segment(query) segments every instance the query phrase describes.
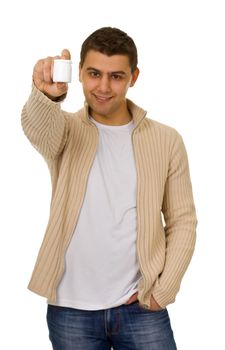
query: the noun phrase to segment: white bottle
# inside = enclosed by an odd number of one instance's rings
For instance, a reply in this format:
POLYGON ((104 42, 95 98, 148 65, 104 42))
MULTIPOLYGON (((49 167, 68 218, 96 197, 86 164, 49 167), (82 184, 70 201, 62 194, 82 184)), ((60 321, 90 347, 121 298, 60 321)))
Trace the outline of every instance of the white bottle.
POLYGON ((72 79, 72 62, 71 60, 59 59, 54 59, 53 72, 53 82, 61 82, 70 83, 72 79))

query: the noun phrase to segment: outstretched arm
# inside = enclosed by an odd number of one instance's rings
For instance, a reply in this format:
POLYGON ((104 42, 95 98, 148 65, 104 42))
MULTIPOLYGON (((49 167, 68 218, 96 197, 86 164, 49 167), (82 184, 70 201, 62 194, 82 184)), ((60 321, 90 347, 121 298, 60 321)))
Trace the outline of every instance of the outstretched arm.
MULTIPOLYGON (((64 147, 67 139, 68 131, 68 121, 65 115, 61 110, 60 106, 57 102, 63 99, 66 95, 68 89, 68 85, 64 83, 54 83, 51 78, 52 66, 54 58, 52 57, 48 57, 38 61, 34 67, 33 76, 33 85, 32 92, 22 111, 22 126, 25 133, 28 138, 37 150, 47 159, 53 160, 60 154, 64 147)), ((70 58, 70 54, 68 50, 63 50, 61 58, 70 58)))

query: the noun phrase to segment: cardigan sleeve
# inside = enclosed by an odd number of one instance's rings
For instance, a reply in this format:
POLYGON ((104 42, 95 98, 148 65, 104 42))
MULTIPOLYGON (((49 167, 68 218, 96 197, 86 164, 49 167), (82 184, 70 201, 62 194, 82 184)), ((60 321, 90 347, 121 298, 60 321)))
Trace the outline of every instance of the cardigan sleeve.
POLYGON ((31 95, 23 108, 21 121, 24 132, 27 137, 36 149, 43 155, 46 160, 54 160, 62 151, 66 143, 68 134, 68 119, 61 109, 59 103, 52 101, 35 87, 34 83, 33 85, 31 95))
POLYGON ((192 191, 192 186, 190 177, 187 153, 181 136, 177 133, 174 141, 170 157, 169 169, 165 186, 162 210, 165 222, 166 250, 165 264, 162 272, 155 283, 152 293, 155 299, 161 307, 166 307, 166 305, 175 301, 176 294, 179 290, 183 276, 189 264, 194 250, 196 238, 196 231, 197 221, 195 208, 192 191))

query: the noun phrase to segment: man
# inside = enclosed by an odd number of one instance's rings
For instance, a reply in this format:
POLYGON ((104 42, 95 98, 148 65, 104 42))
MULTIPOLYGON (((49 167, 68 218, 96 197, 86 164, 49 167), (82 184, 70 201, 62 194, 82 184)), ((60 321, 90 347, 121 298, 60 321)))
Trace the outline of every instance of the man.
MULTIPOLYGON (((29 285, 30 290, 48 298, 48 309, 47 316, 50 339, 54 349, 70 350, 74 349, 97 350, 106 349, 143 349, 172 350, 176 347, 166 306, 174 301, 182 279, 193 253, 195 242, 196 218, 186 152, 181 136, 172 128, 147 118, 145 111, 126 98, 127 90, 135 85, 138 75, 136 46, 131 38, 119 29, 107 27, 93 32, 83 43, 80 56, 79 77, 85 97, 85 107, 74 114, 61 110, 60 103, 66 96, 68 86, 64 83, 53 83, 51 76, 53 58, 49 57, 38 61, 34 68, 32 93, 23 109, 22 123, 25 134, 47 161, 52 179, 52 196, 50 216, 46 232, 29 285)), ((61 59, 70 59, 69 50, 62 50, 61 59)))

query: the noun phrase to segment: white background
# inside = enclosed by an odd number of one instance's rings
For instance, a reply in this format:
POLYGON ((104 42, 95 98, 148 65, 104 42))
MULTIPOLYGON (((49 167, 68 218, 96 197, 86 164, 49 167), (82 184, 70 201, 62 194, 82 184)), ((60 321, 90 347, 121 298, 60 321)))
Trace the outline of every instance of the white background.
POLYGON ((141 73, 136 85, 127 95, 148 111, 152 118, 176 128, 182 134, 188 153, 194 194, 198 217, 198 237, 194 257, 185 276, 175 304, 168 307, 179 350, 225 349, 224 328, 224 241, 225 232, 223 223, 225 206, 224 172, 225 129, 223 122, 225 115, 224 97, 225 89, 225 56, 224 49, 225 19, 224 1, 215 0, 129 1, 114 0, 110 1, 49 1, 45 0, 31 1, 8 1, 0 8, 1 56, 0 74, 1 118, 0 126, 1 158, 0 184, 1 216, 0 242, 1 344, 1 348, 30 350, 51 349, 45 319, 46 301, 27 290, 27 286, 48 219, 51 192, 50 179, 47 167, 40 155, 32 148, 22 131, 20 124, 21 109, 30 92, 32 69, 37 60, 46 56, 59 54, 64 47, 71 50, 73 62, 73 82, 63 108, 73 112, 83 105, 83 97, 80 84, 77 79, 80 45, 91 32, 102 26, 116 26, 127 32, 136 42, 139 53, 139 66, 141 73))

